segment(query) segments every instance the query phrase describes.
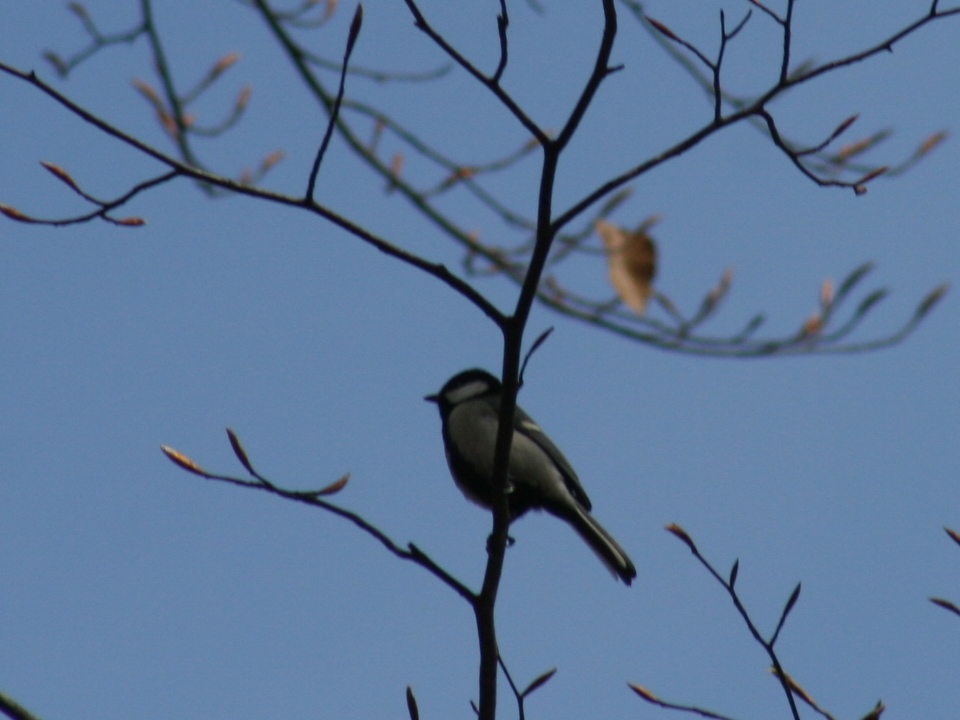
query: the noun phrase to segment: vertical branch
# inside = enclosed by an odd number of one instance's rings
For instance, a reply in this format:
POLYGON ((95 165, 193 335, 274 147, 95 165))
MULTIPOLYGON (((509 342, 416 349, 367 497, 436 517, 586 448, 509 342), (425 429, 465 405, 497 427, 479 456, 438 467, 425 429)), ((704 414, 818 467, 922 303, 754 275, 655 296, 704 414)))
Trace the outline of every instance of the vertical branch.
POLYGON ((498 84, 505 70, 508 60, 508 45, 507 30, 509 23, 509 18, 506 4, 506 0, 500 0, 501 12, 497 19, 499 40, 501 51, 499 64, 490 81, 494 84, 498 84))
POLYGON ((791 50, 792 30, 792 15, 794 7, 794 0, 788 0, 786 14, 782 22, 783 30, 783 44, 782 61, 780 77, 780 85, 785 84, 787 80, 791 50))
POLYGON ((713 68, 714 119, 714 122, 719 122, 722 114, 722 98, 720 76, 720 72, 726 47, 727 39, 724 10, 720 9, 721 41, 716 64, 713 68))
POLYGON ((506 495, 508 466, 513 433, 512 429, 518 389, 523 334, 551 246, 557 230, 552 221, 552 201, 557 169, 561 153, 578 127, 604 78, 610 73, 609 60, 617 30, 617 19, 614 0, 603 0, 604 30, 593 71, 563 129, 556 139, 545 138, 541 140, 544 155, 538 199, 536 242, 514 313, 501 324, 504 340, 502 371, 502 392, 493 476, 494 485, 500 491, 494 493, 493 528, 488 543, 488 560, 482 588, 474 605, 481 651, 479 720, 494 720, 496 711, 498 653, 494 612, 502 571, 510 519, 506 495))
POLYGON ((174 139, 183 158, 191 165, 195 167, 200 167, 199 161, 193 153, 186 138, 186 129, 187 125, 182 106, 175 89, 171 72, 154 20, 152 8, 152 0, 141 0, 141 8, 143 19, 143 27, 149 39, 155 66, 160 78, 176 131, 174 139))
POLYGON ((604 78, 614 70, 609 67, 609 60, 617 30, 617 16, 613 0, 603 0, 604 24, 603 34, 593 71, 576 105, 563 129, 556 139, 556 143, 561 149, 568 143, 586 112, 604 78))
POLYGON ((329 116, 327 127, 322 141, 317 153, 309 178, 304 200, 309 201, 313 200, 315 186, 321 163, 331 139, 333 130, 337 120, 345 89, 345 80, 350 58, 362 25, 363 13, 363 5, 358 3, 349 31, 340 77, 338 92, 329 116))

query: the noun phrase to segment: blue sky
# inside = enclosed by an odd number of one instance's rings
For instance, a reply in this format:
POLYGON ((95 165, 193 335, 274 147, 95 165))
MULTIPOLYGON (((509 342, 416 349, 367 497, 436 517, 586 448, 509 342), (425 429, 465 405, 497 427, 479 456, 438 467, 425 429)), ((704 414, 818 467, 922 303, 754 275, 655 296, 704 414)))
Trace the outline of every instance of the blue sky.
MULTIPOLYGON (((470 717, 477 655, 472 614, 463 602, 421 569, 395 560, 368 537, 334 517, 258 493, 204 482, 177 469, 158 450, 170 444, 211 470, 240 472, 222 429, 234 427, 260 470, 285 487, 314 488, 353 473, 338 502, 368 518, 400 543, 414 542, 464 582, 479 585, 490 516, 465 501, 448 477, 435 410, 421 399, 465 366, 500 367, 499 333, 477 310, 434 279, 398 264, 311 215, 236 196, 212 201, 181 180, 137 199, 125 213, 149 220, 136 230, 99 223, 53 230, 0 220, 0 617, 0 687, 43 718, 402 717, 404 687, 413 686, 424 717, 470 717)), ((889 717, 957 717, 960 620, 927 602, 931 594, 960 601, 960 551, 940 528, 960 525, 960 311, 951 292, 907 342, 866 355, 749 360, 700 359, 651 349, 535 308, 529 332, 557 329, 532 361, 520 402, 563 448, 593 500, 596 516, 631 554, 640 576, 631 589, 614 582, 570 529, 547 515, 525 517, 513 530, 498 615, 503 655, 521 683, 554 666, 560 672, 527 703, 530 716, 668 716, 630 694, 625 682, 640 682, 662 697, 743 717, 788 716, 784 699, 725 594, 663 525, 679 522, 723 570, 740 558, 739 589, 761 627, 769 632, 797 580, 804 588, 778 646, 786 669, 838 718, 860 718, 882 697, 889 717)), ((893 290, 862 328, 865 339, 893 330, 934 286, 960 278, 960 163, 954 138, 901 178, 876 180, 865 195, 813 186, 757 131, 736 126, 638 181, 612 219, 629 226, 657 212, 661 290, 689 311, 729 266, 736 270, 732 292, 710 330, 734 332, 757 311, 766 311, 773 333, 791 333, 816 309, 820 283, 876 261, 866 286, 893 290)), ((243 85, 254 87, 249 112, 231 135, 197 146, 208 165, 231 176, 278 148, 288 155, 263 184, 281 192, 301 193, 324 123, 253 13, 239 3, 204 4, 165 1, 157 11, 177 78, 186 87, 229 51, 243 56, 197 108, 202 119, 220 118, 243 85)), ((790 136, 815 144, 851 113, 862 113, 849 139, 890 127, 896 134, 869 159, 894 164, 932 133, 960 122, 960 25, 948 18, 873 60, 808 85, 771 107, 790 136)), ((561 167, 556 194, 560 208, 708 121, 710 107, 685 75, 623 11, 614 60, 626 68, 606 82, 561 167)), ((43 218, 78 213, 86 207, 37 163, 62 165, 89 191, 107 198, 160 171, 158 165, 94 131, 25 84, 0 76, 0 201, 43 218)), ((75 18, 58 2, 7 3, 0 11, 0 60, 37 71, 70 96, 134 135, 170 149, 130 79, 153 79, 144 42, 104 51, 61 82, 41 58, 44 49, 68 54, 86 41, 75 18)), ((543 126, 559 128, 587 71, 601 30, 599 4, 545 1, 545 15, 511 3, 512 56, 504 84, 543 126)), ((488 94, 455 71, 434 85, 378 84, 351 77, 347 95, 377 103, 466 163, 508 153, 528 138, 488 94)), ((404 247, 459 269, 459 251, 357 163, 335 139, 318 184, 319 199, 404 247)), ((922 1, 810 2, 797 4, 796 57, 825 61, 875 43, 928 10, 922 1)), ((425 70, 444 62, 397 0, 367 2, 355 63, 394 70, 425 70)), ((421 7, 482 68, 496 63, 496 3, 434 2, 421 7)), ((757 14, 727 53, 729 88, 747 94, 769 83, 776 71, 776 27, 757 14)), ((649 13, 712 54, 718 38, 718 4, 656 1, 649 13)), ((537 164, 490 179, 490 188, 532 213, 537 164)), ((607 294, 602 258, 584 257, 562 267, 561 279, 585 292, 607 294)), ((496 221, 454 193, 443 207, 492 242, 503 232, 496 221)), ((307 38, 317 53, 339 56, 353 7, 345 4, 325 29, 307 38)), ((134 25, 138 3, 106 0, 85 5, 106 31, 134 25)), ((477 279, 476 286, 507 310, 517 289, 499 279, 477 279)), ((723 6, 730 18, 742 17, 744 4, 723 6)), ((515 712, 503 694, 502 717, 515 712)))

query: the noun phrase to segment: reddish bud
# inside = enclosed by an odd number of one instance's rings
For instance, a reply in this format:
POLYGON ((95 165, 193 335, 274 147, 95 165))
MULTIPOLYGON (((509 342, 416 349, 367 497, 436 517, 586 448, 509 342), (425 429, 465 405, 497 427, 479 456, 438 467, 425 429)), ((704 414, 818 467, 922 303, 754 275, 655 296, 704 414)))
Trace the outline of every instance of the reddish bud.
POLYGON ((651 18, 648 15, 647 21, 657 30, 669 38, 680 43, 680 38, 671 31, 667 26, 660 22, 651 18))
POLYGON ((834 284, 832 278, 826 278, 821 286, 820 297, 821 306, 826 309, 832 305, 835 294, 834 284))
POLYGON ((673 523, 665 527, 667 531, 673 534, 684 542, 692 551, 696 552, 696 547, 694 542, 684 529, 674 523, 673 523))
POLYGON ((819 312, 815 312, 807 319, 802 328, 803 335, 808 336, 816 336, 823 330, 823 320, 821 315, 819 312))
POLYGON ((161 450, 170 460, 183 469, 195 474, 205 477, 210 477, 209 474, 187 456, 168 446, 161 446, 161 450))
POLYGON ((14 220, 22 222, 37 222, 36 220, 22 213, 14 207, 2 204, 0 204, 0 213, 14 220))
POLYGON ((216 78, 239 60, 241 56, 239 52, 234 51, 221 58, 213 67, 210 72, 211 79, 216 78))
POLYGON ((252 92, 252 88, 249 86, 245 86, 241 91, 236 102, 236 107, 237 111, 243 110, 248 105, 252 92))
POLYGON ((282 160, 285 156, 285 152, 277 150, 273 152, 266 157, 261 164, 261 173, 265 173, 282 160))
POLYGON ((925 139, 916 152, 917 156, 922 156, 930 152, 948 137, 948 131, 940 131, 925 139))
POLYGON ((44 161, 41 161, 41 165, 56 177, 76 191, 81 192, 77 184, 67 172, 55 164, 44 161))
POLYGON ((889 166, 884 166, 877 168, 863 176, 857 183, 858 187, 864 185, 868 182, 885 173, 889 170, 889 166))
POLYGON ((649 690, 635 683, 628 683, 628 687, 645 700, 652 702, 659 702, 658 698, 649 690))
POLYGON ((830 138, 831 141, 847 130, 859 117, 859 113, 851 116, 844 121, 835 129, 830 138))
POLYGON ((338 480, 313 494, 317 496, 333 495, 342 490, 347 484, 350 478, 350 473, 348 473, 338 480))

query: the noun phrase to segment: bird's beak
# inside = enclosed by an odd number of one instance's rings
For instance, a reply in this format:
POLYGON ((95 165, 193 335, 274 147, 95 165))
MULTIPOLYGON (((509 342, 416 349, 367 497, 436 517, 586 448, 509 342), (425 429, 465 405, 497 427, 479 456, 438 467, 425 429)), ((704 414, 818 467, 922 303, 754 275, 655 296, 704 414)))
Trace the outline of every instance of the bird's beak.
POLYGON ((439 396, 437 395, 429 395, 424 397, 424 400, 428 402, 437 403, 439 402, 439 396))

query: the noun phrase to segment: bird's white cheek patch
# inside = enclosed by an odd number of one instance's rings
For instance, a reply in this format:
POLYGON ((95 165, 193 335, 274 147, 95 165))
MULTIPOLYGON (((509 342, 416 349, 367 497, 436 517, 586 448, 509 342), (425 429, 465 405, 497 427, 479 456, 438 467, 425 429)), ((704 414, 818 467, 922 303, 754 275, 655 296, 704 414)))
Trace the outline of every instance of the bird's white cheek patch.
POLYGON ((481 380, 477 380, 450 391, 445 394, 446 399, 451 405, 456 405, 466 400, 480 395, 488 391, 489 387, 487 382, 481 380))

